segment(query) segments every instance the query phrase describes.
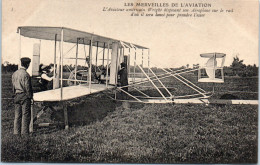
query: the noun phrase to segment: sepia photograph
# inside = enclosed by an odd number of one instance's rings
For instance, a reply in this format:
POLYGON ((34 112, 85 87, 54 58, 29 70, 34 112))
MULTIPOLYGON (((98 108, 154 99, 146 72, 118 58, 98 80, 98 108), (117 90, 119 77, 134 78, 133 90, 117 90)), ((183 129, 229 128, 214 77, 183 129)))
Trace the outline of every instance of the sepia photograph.
POLYGON ((253 0, 126 0, 22 0, 2 0, 1 91, 1 162, 12 163, 115 163, 182 164, 258 164, 258 109, 259 37, 259 0, 253 0))

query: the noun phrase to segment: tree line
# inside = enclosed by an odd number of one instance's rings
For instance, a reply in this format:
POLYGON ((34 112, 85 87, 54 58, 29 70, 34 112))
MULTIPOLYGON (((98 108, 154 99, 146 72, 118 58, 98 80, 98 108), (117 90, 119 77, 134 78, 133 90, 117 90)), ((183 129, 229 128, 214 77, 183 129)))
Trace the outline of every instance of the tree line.
POLYGON ((258 68, 255 64, 253 65, 245 65, 243 62, 243 60, 240 60, 237 56, 233 58, 233 60, 232 64, 228 67, 224 67, 224 72, 225 76, 232 76, 247 77, 258 76, 258 68))

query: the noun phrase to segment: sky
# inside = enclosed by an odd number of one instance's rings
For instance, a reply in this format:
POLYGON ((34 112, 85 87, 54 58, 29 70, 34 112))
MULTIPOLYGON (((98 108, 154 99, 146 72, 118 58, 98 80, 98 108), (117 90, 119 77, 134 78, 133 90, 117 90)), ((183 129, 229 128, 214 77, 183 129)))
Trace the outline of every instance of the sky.
MULTIPOLYGON (((141 45, 150 48, 151 63, 161 67, 178 67, 188 64, 191 66, 201 62, 200 53, 206 53, 217 52, 226 54, 225 66, 231 65, 233 57, 237 56, 244 61, 245 64, 258 65, 258 31, 259 9, 258 0, 216 0, 212 1, 200 0, 164 0, 159 2, 165 3, 203 3, 211 3, 211 8, 227 10, 228 9, 233 9, 232 13, 208 13, 205 17, 199 18, 178 18, 152 17, 131 17, 129 12, 106 12, 102 11, 104 7, 119 8, 123 8, 127 9, 132 7, 124 6, 125 3, 148 3, 158 2, 154 0, 98 0, 98 1, 84 0, 2 0, 2 62, 18 63, 19 59, 19 36, 17 33, 17 26, 43 26, 66 27, 93 33, 141 45)), ((52 52, 54 43, 49 41, 41 41, 41 63, 49 64, 53 62, 52 52)), ((39 41, 21 37, 21 45, 22 57, 32 57, 32 44, 39 41)))

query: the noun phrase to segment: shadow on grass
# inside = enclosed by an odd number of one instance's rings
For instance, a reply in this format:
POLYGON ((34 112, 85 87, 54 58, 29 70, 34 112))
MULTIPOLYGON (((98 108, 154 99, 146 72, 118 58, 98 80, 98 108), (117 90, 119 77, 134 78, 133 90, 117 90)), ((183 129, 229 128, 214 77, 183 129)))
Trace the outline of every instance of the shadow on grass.
MULTIPOLYGON (((122 106, 123 102, 113 100, 105 96, 103 93, 99 94, 88 96, 71 101, 71 105, 68 106, 68 117, 69 125, 72 126, 76 126, 74 127, 88 125, 97 121, 101 121, 110 113, 116 110, 116 108, 122 106)), ((51 113, 51 117, 50 115, 51 120, 60 123, 60 122, 64 122, 64 113, 62 108, 57 108, 56 106, 57 111, 51 113)), ((129 104, 129 108, 133 109, 133 110, 142 108, 145 104, 139 103, 129 104)), ((64 128, 64 126, 62 125, 58 125, 62 128, 64 128)))
MULTIPOLYGON (((102 121, 109 113, 115 111, 116 107, 119 106, 116 102, 104 97, 91 97, 85 100, 84 98, 83 98, 74 102, 70 105, 68 105, 68 117, 69 125, 72 126, 80 126, 87 125, 94 122, 98 121, 102 121)), ((59 123, 60 122, 64 122, 64 113, 62 108, 56 108, 57 110, 51 113, 50 119, 54 121, 59 123)))
POLYGON ((239 98, 239 97, 232 94, 225 94, 221 96, 220 99, 229 99, 238 100, 239 98))

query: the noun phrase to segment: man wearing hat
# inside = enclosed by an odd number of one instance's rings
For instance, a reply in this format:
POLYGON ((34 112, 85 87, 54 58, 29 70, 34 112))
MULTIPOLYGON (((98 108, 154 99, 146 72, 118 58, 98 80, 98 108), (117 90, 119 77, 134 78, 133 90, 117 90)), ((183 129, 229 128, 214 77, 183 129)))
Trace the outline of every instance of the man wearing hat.
POLYGON ((29 74, 28 74, 26 70, 27 70, 30 64, 31 60, 30 58, 24 57, 25 58, 21 58, 21 65, 20 69, 15 72, 12 76, 12 80, 14 96, 15 111, 14 128, 14 134, 16 135, 20 135, 20 134, 24 135, 28 135, 29 133, 29 127, 31 115, 30 107, 31 109, 31 103, 33 103, 33 93, 32 89, 31 78, 29 74))
POLYGON ((127 86, 128 84, 128 75, 126 65, 123 61, 123 63, 121 63, 121 68, 118 73, 119 77, 119 86, 123 87, 122 89, 123 90, 127 92, 128 92, 128 87, 124 87, 123 86, 127 86))

